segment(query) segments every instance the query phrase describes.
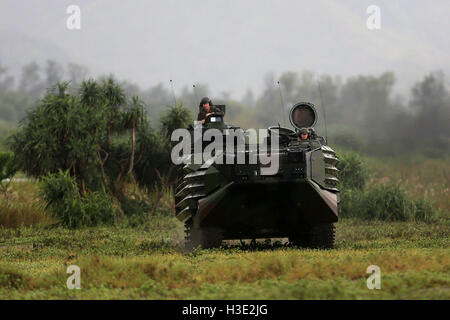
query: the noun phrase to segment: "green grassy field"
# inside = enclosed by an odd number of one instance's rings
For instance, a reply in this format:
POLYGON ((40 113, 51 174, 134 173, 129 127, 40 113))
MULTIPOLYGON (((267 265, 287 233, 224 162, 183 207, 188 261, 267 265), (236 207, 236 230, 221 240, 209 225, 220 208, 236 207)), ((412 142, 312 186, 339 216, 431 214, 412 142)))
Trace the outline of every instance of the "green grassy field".
POLYGON ((35 181, 13 183, 6 197, 0 194, 0 299, 450 299, 450 246, 449 191, 450 163, 448 159, 382 160, 368 158, 367 162, 372 172, 369 184, 382 184, 390 181, 401 182, 411 196, 432 201, 440 213, 440 219, 427 223, 414 221, 400 222, 366 221, 358 219, 341 219, 337 224, 336 248, 332 250, 315 250, 281 246, 269 247, 262 244, 252 248, 229 244, 221 249, 184 252, 182 243, 183 225, 170 215, 172 205, 170 192, 161 199, 157 215, 151 217, 144 223, 132 228, 129 223, 120 223, 115 226, 76 229, 72 230, 54 225, 55 219, 43 209, 35 181), (369 290, 365 284, 369 275, 366 271, 371 264, 381 268, 381 290, 369 290), (78 265, 81 270, 81 290, 69 290, 66 286, 69 265, 78 265))
POLYGON ((424 199, 432 202, 438 210, 449 217, 450 213, 450 158, 448 157, 437 159, 418 157, 410 158, 392 158, 382 159, 365 157, 364 160, 371 174, 369 185, 381 183, 383 184, 392 182, 396 182, 402 184, 410 195, 417 199, 424 199))
POLYGON ((244 249, 231 245, 225 248, 212 250, 198 250, 188 254, 184 253, 181 244, 182 228, 174 218, 156 217, 149 224, 136 228, 103 227, 78 230, 35 228, 1 229, 0 237, 0 298, 5 299, 450 299, 450 273, 449 224, 363 222, 356 220, 342 220, 337 225, 337 244, 334 250, 315 250, 286 247, 244 249), (81 290, 69 290, 66 286, 67 277, 66 268, 70 265, 78 265, 81 270, 81 290), (369 265, 378 265, 381 269, 381 290, 369 290, 366 285, 367 277, 366 270, 369 265))

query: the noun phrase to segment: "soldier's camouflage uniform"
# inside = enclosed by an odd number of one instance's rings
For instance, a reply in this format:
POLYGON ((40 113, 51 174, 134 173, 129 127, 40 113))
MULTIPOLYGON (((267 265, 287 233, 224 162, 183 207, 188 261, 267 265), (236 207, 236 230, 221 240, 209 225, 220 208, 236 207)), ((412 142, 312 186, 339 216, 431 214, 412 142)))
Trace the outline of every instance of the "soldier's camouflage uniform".
POLYGON ((208 113, 212 113, 218 116, 223 116, 224 114, 221 110, 213 105, 211 106, 209 111, 204 110, 206 109, 202 107, 201 108, 198 114, 197 120, 200 121, 204 119, 206 119, 206 114, 208 113))

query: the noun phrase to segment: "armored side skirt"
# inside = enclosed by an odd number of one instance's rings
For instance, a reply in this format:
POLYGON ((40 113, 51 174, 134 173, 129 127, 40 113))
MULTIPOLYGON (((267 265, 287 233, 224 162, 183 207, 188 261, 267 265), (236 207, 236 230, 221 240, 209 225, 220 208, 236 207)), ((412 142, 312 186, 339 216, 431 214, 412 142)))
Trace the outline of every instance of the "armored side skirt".
POLYGON ((326 190, 318 186, 313 180, 296 180, 281 182, 262 181, 254 182, 232 182, 199 201, 198 211, 193 218, 194 226, 204 228, 220 228, 225 238, 242 238, 246 236, 277 237, 283 237, 295 231, 301 224, 332 223, 338 221, 338 211, 339 193, 326 190))

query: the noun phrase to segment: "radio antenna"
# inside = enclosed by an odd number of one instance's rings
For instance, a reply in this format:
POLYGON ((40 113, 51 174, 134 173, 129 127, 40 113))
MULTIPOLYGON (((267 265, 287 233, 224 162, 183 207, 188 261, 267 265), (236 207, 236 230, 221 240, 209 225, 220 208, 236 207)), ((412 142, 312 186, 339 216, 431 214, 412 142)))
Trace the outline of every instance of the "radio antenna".
POLYGON ((199 101, 197 93, 195 84, 193 84, 193 89, 196 100, 197 101, 199 101))
POLYGON ((277 81, 278 86, 279 90, 281 104, 282 118, 284 120, 284 124, 286 128, 287 127, 287 123, 286 118, 284 107, 284 101, 282 93, 281 86, 279 81, 277 81))
POLYGON ((174 89, 173 80, 170 80, 170 81, 172 92, 173 97, 175 105, 173 106, 177 106, 177 102, 175 93, 174 89))
POLYGON ((328 145, 327 128, 326 116, 324 100, 322 96, 322 92, 321 88, 320 83, 321 82, 317 81, 318 85, 318 87, 321 103, 324 118, 325 136, 325 140, 328 145))

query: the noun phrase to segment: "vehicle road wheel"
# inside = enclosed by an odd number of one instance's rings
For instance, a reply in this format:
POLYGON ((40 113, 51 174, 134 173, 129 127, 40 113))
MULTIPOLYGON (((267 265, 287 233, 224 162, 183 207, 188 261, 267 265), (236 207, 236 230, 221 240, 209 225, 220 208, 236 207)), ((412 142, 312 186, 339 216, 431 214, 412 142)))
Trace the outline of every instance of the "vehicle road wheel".
POLYGON ((309 246, 310 233, 309 231, 304 229, 305 228, 300 228, 300 229, 296 231, 294 235, 289 236, 289 242, 295 246, 304 248, 309 246))
POLYGON ((335 233, 335 228, 334 224, 330 223, 326 223, 324 224, 319 224, 305 225, 298 229, 298 231, 293 235, 289 237, 289 242, 296 246, 303 247, 323 249, 330 249, 334 247, 335 233))
POLYGON ((335 233, 335 228, 334 224, 330 223, 326 223, 324 224, 316 224, 311 226, 311 230, 310 247, 314 248, 325 249, 331 249, 334 247, 335 233))

